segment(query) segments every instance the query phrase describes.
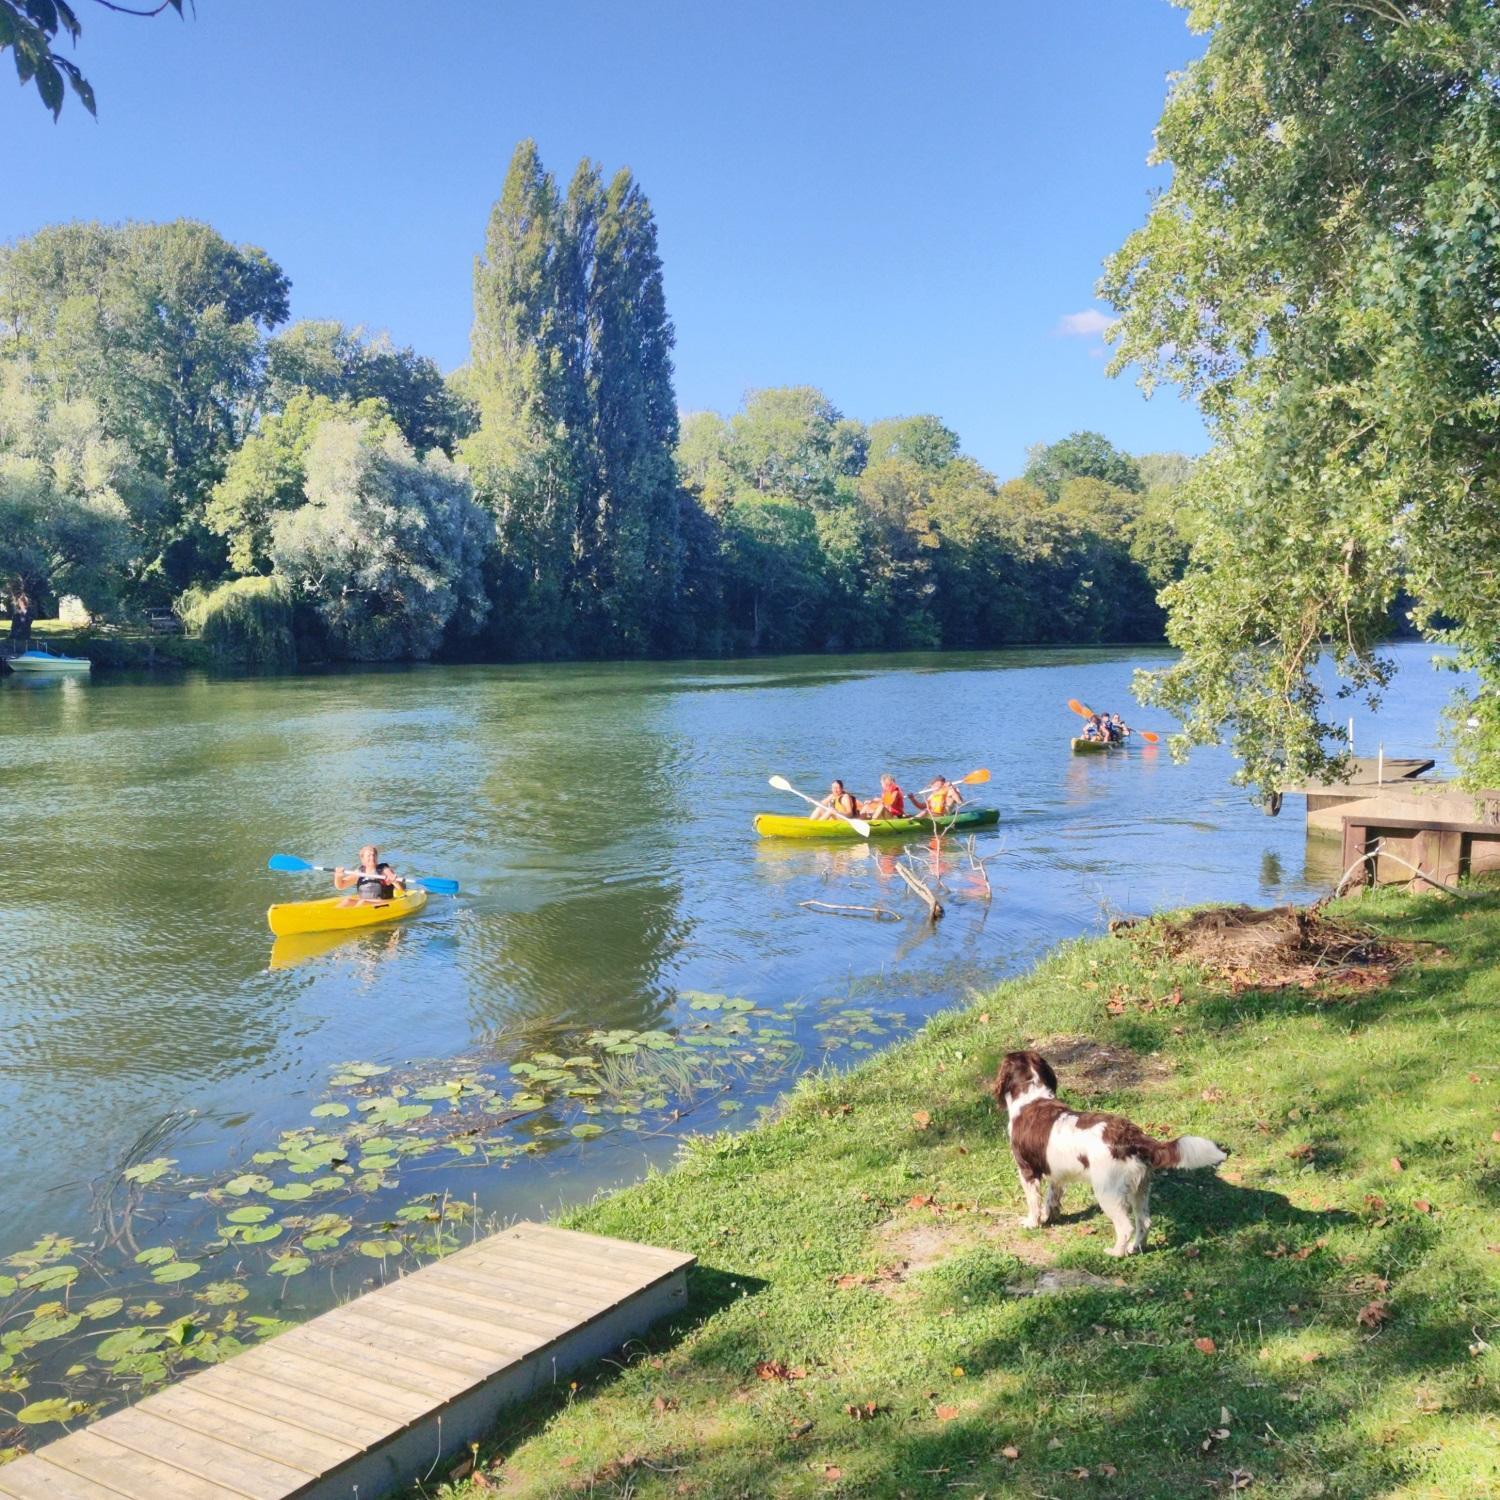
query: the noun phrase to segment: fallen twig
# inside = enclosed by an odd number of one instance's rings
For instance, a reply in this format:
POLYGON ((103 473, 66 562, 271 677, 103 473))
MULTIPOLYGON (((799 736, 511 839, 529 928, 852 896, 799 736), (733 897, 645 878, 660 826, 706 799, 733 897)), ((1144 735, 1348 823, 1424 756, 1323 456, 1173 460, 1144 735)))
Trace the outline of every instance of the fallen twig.
POLYGON ((900 914, 885 908, 824 902, 816 900, 805 900, 799 903, 800 906, 834 914, 861 916, 867 915, 879 920, 889 920, 898 921, 902 919, 900 914))

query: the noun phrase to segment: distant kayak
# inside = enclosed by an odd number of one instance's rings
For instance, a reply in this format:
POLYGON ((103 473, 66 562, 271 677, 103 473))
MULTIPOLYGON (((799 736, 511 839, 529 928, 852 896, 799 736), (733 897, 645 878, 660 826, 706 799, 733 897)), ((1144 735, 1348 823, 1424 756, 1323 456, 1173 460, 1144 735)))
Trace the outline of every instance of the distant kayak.
MULTIPOLYGON (((897 834, 914 835, 932 835, 935 822, 938 833, 965 832, 998 824, 999 810, 992 808, 971 808, 935 820, 924 817, 911 817, 870 821, 871 837, 897 834)), ((836 820, 816 820, 809 817, 758 813, 754 819, 754 829, 760 836, 769 838, 859 840, 860 835, 846 823, 836 820)))
POLYGON ((1124 741, 1113 741, 1109 742, 1082 738, 1073 738, 1071 742, 1072 752, 1076 754, 1090 754, 1101 753, 1114 749, 1125 749, 1124 741))
POLYGON ((397 920, 421 912, 427 901, 427 890, 417 887, 379 904, 343 905, 344 897, 338 896, 297 902, 274 904, 266 911, 270 931, 279 937, 300 934, 334 932, 372 926, 397 920))

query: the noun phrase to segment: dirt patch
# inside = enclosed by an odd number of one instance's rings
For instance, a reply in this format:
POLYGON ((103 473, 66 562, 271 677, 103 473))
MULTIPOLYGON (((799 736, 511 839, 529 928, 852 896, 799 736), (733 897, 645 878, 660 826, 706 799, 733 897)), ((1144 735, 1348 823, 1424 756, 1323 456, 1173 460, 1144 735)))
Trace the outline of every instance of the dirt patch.
POLYGON ((1035 1049, 1047 1059, 1059 1076, 1059 1094, 1091 1096, 1121 1091, 1136 1090, 1158 1084, 1170 1076, 1171 1068, 1163 1059, 1080 1036, 1060 1036, 1035 1042, 1035 1049))
POLYGON ((1244 905, 1198 912, 1157 926, 1156 933, 1171 958, 1198 964, 1207 971, 1227 978, 1237 987, 1279 988, 1290 986, 1313 988, 1322 986, 1372 988, 1385 984, 1409 956, 1403 945, 1380 941, 1370 930, 1348 920, 1328 917, 1318 906, 1256 909, 1244 905))

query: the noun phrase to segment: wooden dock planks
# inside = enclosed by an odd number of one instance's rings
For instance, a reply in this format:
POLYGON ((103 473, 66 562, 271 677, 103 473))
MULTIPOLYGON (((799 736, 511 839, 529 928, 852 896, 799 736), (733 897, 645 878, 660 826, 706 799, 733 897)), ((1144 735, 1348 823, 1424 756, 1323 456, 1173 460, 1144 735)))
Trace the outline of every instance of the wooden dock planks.
POLYGON ((375 1500, 458 1454, 487 1430, 505 1405, 616 1347, 685 1303, 689 1255, 523 1222, 440 1260, 0 1468, 0 1500, 345 1500, 357 1489, 361 1500, 375 1500))

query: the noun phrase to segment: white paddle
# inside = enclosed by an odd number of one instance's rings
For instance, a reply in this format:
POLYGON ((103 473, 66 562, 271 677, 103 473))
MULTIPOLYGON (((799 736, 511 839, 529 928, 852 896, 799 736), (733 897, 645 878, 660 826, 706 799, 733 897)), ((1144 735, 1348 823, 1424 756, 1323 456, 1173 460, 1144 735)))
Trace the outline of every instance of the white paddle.
MULTIPOLYGON (((775 789, 791 793, 814 806, 822 806, 817 800, 794 787, 782 776, 774 775, 769 778, 769 784, 775 789)), ((832 814, 849 825, 861 838, 870 838, 871 828, 869 822, 859 818, 850 817, 830 807, 832 814)))

